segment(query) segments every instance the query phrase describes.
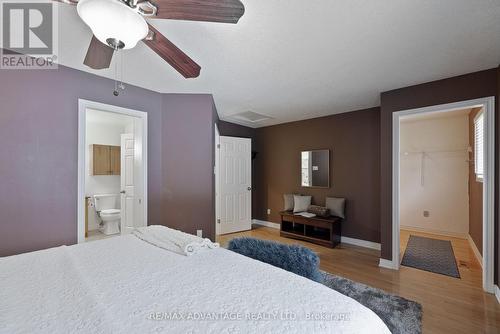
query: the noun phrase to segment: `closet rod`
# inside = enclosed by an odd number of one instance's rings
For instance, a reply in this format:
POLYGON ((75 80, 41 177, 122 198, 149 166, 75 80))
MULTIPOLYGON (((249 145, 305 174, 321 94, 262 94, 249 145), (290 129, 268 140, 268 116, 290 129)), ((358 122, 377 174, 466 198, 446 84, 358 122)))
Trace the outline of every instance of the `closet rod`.
POLYGON ((455 153, 462 152, 466 153, 471 151, 467 148, 468 149, 447 150, 431 150, 413 151, 401 151, 400 154, 406 154, 404 155, 411 154, 417 154, 436 153, 455 153))

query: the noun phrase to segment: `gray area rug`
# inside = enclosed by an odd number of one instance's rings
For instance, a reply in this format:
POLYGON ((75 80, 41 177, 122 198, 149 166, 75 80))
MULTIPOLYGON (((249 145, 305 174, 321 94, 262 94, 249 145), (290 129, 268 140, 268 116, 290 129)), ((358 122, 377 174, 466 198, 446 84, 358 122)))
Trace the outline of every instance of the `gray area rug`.
POLYGON ((457 278, 461 278, 459 272, 452 247, 451 242, 447 240, 441 240, 411 235, 407 245, 401 264, 405 266, 445 275, 457 278))
POLYGON ((352 298, 376 313, 384 322, 393 334, 420 334, 422 331, 422 307, 419 303, 397 296, 389 294, 381 290, 344 278, 324 272, 322 274, 324 279, 323 284, 343 294, 352 298))

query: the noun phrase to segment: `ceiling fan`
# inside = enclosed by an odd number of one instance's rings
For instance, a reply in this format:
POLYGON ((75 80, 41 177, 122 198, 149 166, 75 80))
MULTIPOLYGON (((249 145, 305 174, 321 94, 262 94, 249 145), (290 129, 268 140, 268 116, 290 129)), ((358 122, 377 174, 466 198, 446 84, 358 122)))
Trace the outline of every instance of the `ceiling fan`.
POLYGON ((201 67, 157 30, 146 22, 145 18, 184 20, 229 23, 237 23, 245 11, 243 4, 238 0, 84 0, 52 0, 58 2, 76 5, 79 17, 91 28, 93 35, 83 64, 95 69, 109 68, 114 51, 133 48, 141 40, 180 73, 186 78, 194 78, 199 76, 201 67))

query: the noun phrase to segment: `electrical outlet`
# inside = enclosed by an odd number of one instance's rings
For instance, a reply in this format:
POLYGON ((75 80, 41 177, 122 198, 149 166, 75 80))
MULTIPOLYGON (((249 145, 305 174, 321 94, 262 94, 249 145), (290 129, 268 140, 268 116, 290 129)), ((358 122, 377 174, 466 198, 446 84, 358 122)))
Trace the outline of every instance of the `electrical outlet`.
POLYGON ((267 209, 267 214, 270 215, 271 213, 271 209, 267 209))
POLYGON ((423 212, 423 216, 427 218, 428 217, 430 216, 430 212, 428 210, 424 210, 423 212))
POLYGON ((202 236, 202 230, 197 230, 196 235, 197 233, 197 236, 201 238, 202 236))

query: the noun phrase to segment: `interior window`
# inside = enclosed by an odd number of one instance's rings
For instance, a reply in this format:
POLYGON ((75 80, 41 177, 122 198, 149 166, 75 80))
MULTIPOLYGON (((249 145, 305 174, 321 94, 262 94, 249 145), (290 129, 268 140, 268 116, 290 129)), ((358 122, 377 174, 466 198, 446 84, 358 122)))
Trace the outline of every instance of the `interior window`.
POLYGON ((474 164, 476 179, 479 181, 483 181, 484 167, 484 112, 479 112, 481 113, 477 114, 474 120, 474 164))

